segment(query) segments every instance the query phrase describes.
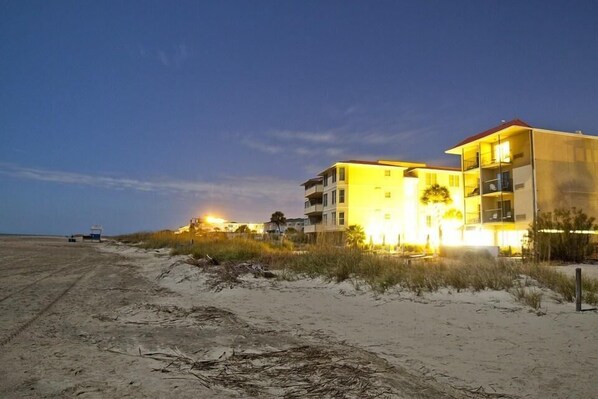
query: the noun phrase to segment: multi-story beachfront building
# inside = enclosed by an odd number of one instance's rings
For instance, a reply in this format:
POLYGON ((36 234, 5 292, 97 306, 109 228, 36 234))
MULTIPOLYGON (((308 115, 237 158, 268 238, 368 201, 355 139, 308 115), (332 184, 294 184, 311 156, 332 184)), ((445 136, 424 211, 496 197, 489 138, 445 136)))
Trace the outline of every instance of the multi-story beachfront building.
POLYGON ((528 228, 538 212, 551 212, 558 208, 578 208, 598 220, 598 137, 589 135, 536 128, 516 119, 467 138, 445 152, 461 156, 461 168, 431 167, 424 164, 395 161, 347 161, 337 162, 323 171, 316 177, 305 182, 305 214, 307 219, 304 231, 308 234, 325 233, 342 237, 342 233, 348 226, 356 224, 363 226, 368 241, 377 244, 413 243, 418 244, 430 243, 484 245, 520 247, 528 228), (423 191, 435 183, 448 188, 453 202, 442 211, 452 210, 452 216, 461 215, 461 222, 444 218, 440 221, 429 206, 424 206, 420 200, 423 191), (442 239, 439 230, 433 226, 442 223, 442 239))
POLYGON ((519 247, 529 226, 537 212, 550 212, 558 208, 576 207, 591 216, 598 218, 598 137, 585 135, 580 132, 572 133, 535 128, 520 120, 516 119, 467 138, 445 152, 461 156, 461 167, 463 175, 464 219, 465 226, 464 239, 465 244, 475 244, 519 247))
MULTIPOLYGON (((304 229, 305 234, 325 233, 341 240, 343 231, 350 225, 361 225, 364 229, 367 241, 374 244, 394 245, 401 243, 433 244, 439 240, 436 216, 430 207, 423 205, 420 201, 421 196, 426 188, 434 184, 439 184, 449 189, 453 202, 448 208, 455 208, 456 214, 461 214, 463 205, 460 168, 430 167, 423 163, 384 160, 374 161, 349 160, 335 163, 320 173, 317 178, 310 179, 302 184, 305 188, 305 214, 308 219, 304 229)), ((443 243, 448 244, 461 240, 461 223, 447 223, 443 232, 443 243)))

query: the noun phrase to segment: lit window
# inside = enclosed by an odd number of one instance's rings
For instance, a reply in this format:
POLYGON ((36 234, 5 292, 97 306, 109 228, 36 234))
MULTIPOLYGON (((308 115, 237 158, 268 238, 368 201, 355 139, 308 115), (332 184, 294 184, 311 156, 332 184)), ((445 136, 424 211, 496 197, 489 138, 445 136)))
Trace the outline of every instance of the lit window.
POLYGON ((344 225, 345 223, 345 213, 343 212, 339 212, 338 220, 338 224, 340 225, 344 225))
POLYGON ((332 205, 336 204, 336 190, 333 190, 331 194, 331 201, 332 205))
POLYGON ((341 203, 344 203, 345 201, 345 191, 344 189, 340 189, 339 192, 339 201, 337 202, 341 203))
POLYGON ((339 181, 344 181, 345 179, 345 169, 344 167, 340 167, 338 170, 339 177, 339 181))
POLYGON ((494 157, 496 162, 510 162, 510 142, 507 141, 502 143, 494 146, 494 157))
POLYGON ((386 219, 384 220, 389 220, 391 219, 391 215, 389 214, 385 214, 384 218, 386 219))
POLYGON ((429 215, 427 215, 426 218, 426 225, 429 229, 432 225, 432 217, 429 215))
POLYGON ((391 176, 391 170, 387 169, 384 171, 384 175, 388 177, 391 176))
POLYGON ((385 192, 385 198, 391 198, 391 192, 385 192))
POLYGON ((426 185, 429 186, 437 184, 437 174, 435 173, 426 173, 426 185))
POLYGON ((449 186, 452 187, 459 187, 460 183, 460 177, 457 175, 449 175, 449 186))

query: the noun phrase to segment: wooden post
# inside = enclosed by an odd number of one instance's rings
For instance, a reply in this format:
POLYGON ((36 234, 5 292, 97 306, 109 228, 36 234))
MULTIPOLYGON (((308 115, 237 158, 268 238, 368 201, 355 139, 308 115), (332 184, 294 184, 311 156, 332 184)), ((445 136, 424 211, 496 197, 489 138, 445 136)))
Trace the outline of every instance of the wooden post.
POLYGON ((582 306, 582 297, 581 276, 581 268, 577 268, 575 269, 576 273, 576 279, 575 277, 576 286, 576 311, 580 313, 582 306))

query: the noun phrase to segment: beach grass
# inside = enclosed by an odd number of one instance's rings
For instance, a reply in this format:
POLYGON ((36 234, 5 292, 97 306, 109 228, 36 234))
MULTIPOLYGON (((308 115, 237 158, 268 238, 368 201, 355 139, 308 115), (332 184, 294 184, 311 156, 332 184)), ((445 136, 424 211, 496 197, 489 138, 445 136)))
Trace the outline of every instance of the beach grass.
POLYGON ((245 261, 257 259, 273 252, 282 252, 291 249, 293 244, 289 241, 281 242, 264 242, 245 237, 240 235, 230 238, 223 233, 210 234, 202 236, 192 235, 188 233, 176 234, 170 231, 161 231, 157 232, 141 232, 115 237, 119 241, 129 244, 134 244, 142 248, 150 249, 171 248, 171 255, 190 255, 197 259, 208 256, 219 261, 245 261))
MULTIPOLYGON (((119 241, 150 249, 157 248, 171 248, 171 254, 176 255, 186 254, 198 259, 209 256, 220 261, 247 262, 259 262, 278 272, 279 276, 305 275, 311 277, 321 276, 332 281, 340 282, 350 279, 363 281, 374 290, 380 292, 396 287, 414 292, 419 295, 425 292, 432 292, 444 287, 458 291, 465 290, 479 291, 487 289, 509 291, 517 299, 535 309, 540 308, 542 293, 528 287, 548 288, 562 297, 563 301, 572 302, 575 298, 575 278, 564 275, 547 264, 527 263, 500 258, 496 259, 468 252, 458 259, 414 259, 409 261, 405 258, 381 255, 344 247, 323 244, 308 246, 302 251, 293 251, 292 244, 288 241, 283 245, 279 242, 262 241, 241 237, 229 237, 221 233, 201 236, 164 231, 150 233, 138 233, 117 237, 119 241), (526 281, 527 288, 522 286, 522 281, 526 281)), ((591 305, 598 305, 598 279, 584 278, 582 289, 584 302, 591 305)))

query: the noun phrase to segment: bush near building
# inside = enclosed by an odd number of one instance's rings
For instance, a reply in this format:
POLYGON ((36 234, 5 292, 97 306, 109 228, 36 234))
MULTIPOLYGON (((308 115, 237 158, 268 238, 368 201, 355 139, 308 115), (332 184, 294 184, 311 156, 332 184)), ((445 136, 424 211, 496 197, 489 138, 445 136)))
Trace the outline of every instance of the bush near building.
POLYGON ((556 260, 579 263, 584 261, 593 252, 592 239, 598 231, 598 225, 594 223, 595 218, 589 216, 580 209, 574 207, 570 209, 560 208, 552 212, 545 212, 539 213, 528 229, 528 253, 532 259, 538 262, 556 260))

